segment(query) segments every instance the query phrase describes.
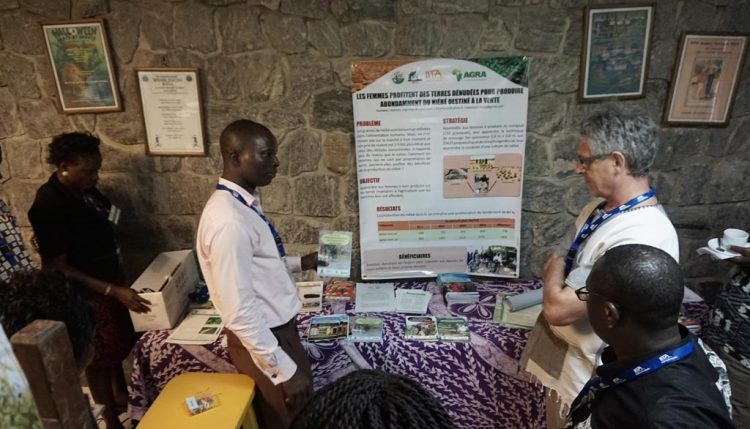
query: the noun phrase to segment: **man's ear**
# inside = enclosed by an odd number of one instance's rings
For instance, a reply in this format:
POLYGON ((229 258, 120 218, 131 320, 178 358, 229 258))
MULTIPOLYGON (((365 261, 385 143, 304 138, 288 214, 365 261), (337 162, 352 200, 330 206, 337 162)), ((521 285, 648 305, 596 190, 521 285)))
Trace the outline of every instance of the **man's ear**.
POLYGON ((615 162, 615 166, 621 168, 628 169, 627 162, 623 153, 619 151, 615 151, 611 153, 612 158, 615 162))
POLYGON ((614 327, 619 323, 620 319, 619 309, 616 304, 608 301, 604 305, 603 309, 607 326, 610 329, 614 327))
POLYGON ((238 151, 237 151, 232 150, 229 154, 229 158, 231 162, 232 165, 236 167, 240 164, 240 155, 238 151))

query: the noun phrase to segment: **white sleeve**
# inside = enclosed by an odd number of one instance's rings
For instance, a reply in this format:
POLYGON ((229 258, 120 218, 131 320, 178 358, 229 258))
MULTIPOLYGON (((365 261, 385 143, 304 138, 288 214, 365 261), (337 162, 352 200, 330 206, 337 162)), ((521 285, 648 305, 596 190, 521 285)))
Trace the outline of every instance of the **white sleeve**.
POLYGON ((288 271, 292 273, 297 273, 302 272, 301 263, 301 256, 285 256, 284 261, 288 271))
POLYGON ((208 262, 216 273, 221 273, 221 284, 214 285, 212 297, 214 304, 221 314, 226 327, 232 331, 241 341, 258 367, 275 385, 289 380, 294 374, 297 368, 296 364, 281 348, 266 322, 261 316, 263 314, 255 290, 260 285, 252 278, 251 265, 247 261, 253 257, 253 238, 249 232, 239 224, 229 223, 216 230, 208 243, 208 262))

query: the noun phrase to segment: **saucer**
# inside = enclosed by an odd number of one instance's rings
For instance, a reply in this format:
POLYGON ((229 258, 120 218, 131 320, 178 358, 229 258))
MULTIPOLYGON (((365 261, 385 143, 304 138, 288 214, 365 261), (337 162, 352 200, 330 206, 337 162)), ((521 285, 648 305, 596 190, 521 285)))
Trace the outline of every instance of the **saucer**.
MULTIPOLYGON (((708 241, 708 247, 714 252, 720 255, 730 257, 740 256, 740 254, 734 251, 726 250, 726 246, 722 246, 726 251, 722 251, 718 250, 718 238, 713 238, 708 241)), ((744 247, 749 247, 747 243, 744 247)))

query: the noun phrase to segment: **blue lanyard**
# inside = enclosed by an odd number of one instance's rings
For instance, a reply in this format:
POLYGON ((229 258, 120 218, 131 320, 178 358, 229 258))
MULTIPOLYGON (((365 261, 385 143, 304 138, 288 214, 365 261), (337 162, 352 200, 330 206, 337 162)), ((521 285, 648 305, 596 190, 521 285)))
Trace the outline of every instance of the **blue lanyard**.
POLYGON ((627 210, 640 203, 653 197, 656 193, 652 187, 648 191, 605 213, 596 219, 597 210, 592 211, 586 221, 578 232, 569 250, 566 258, 565 271, 566 276, 570 273, 577 253, 582 243, 603 223, 607 220, 627 210))
POLYGON ((103 204, 92 195, 87 192, 83 192, 83 199, 86 205, 93 209, 100 215, 106 219, 108 219, 110 210, 103 204))
POLYGON ((689 339, 686 343, 676 348, 649 359, 637 365, 610 378, 602 378, 598 376, 592 377, 586 384, 571 405, 570 417, 585 410, 585 415, 576 415, 574 421, 583 421, 589 415, 593 399, 598 391, 605 389, 612 386, 624 383, 654 372, 663 367, 677 362, 689 356, 694 351, 694 344, 692 338, 688 337, 689 339))
POLYGON ((268 218, 261 213, 253 206, 247 203, 247 201, 236 191, 226 186, 221 184, 217 184, 216 189, 229 192, 234 198, 242 204, 249 208, 259 216, 268 226, 270 230, 277 247, 280 257, 285 257, 286 255, 282 240, 280 236, 268 218))

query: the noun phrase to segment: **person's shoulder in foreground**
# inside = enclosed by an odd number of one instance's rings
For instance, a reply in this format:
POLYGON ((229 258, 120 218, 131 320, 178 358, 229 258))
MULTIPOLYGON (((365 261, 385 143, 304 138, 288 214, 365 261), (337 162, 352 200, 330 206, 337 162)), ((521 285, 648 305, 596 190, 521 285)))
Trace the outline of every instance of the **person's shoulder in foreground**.
POLYGON ((322 388, 313 395, 297 415, 291 429, 456 429, 442 405, 418 383, 408 378, 378 370, 360 370, 349 374, 322 388))
POLYGON ((611 428, 733 428, 727 408, 721 394, 715 385, 718 375, 694 337, 677 322, 683 295, 683 280, 678 263, 663 250, 640 244, 630 244, 611 248, 595 263, 584 288, 579 291, 579 298, 586 300, 588 317, 595 332, 609 345, 602 355, 603 364, 597 368, 596 374, 574 402, 571 414, 575 423, 585 419, 590 405, 591 425, 594 429, 611 428))

